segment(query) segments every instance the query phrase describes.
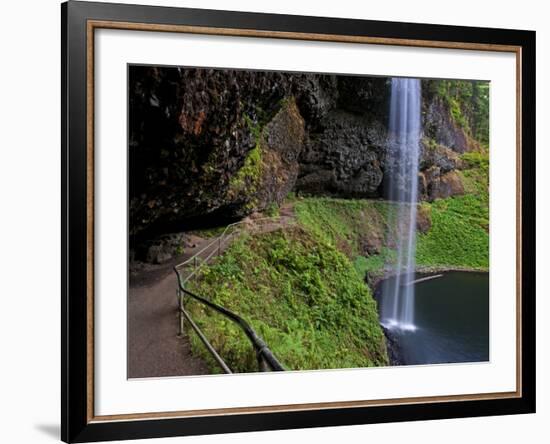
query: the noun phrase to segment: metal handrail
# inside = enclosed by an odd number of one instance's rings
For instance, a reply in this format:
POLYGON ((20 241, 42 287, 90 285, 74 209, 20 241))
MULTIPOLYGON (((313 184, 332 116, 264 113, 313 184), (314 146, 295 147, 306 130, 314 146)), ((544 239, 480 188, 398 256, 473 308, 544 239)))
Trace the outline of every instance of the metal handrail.
MULTIPOLYGON (((265 371, 264 365, 266 365, 268 370, 275 371, 284 371, 284 368, 271 351, 267 345, 249 324, 241 317, 229 310, 189 291, 180 285, 179 290, 183 293, 191 297, 209 307, 222 314, 237 324, 246 335, 252 344, 255 350, 259 365, 261 371, 265 371)), ((188 312, 182 306, 180 309, 188 321, 191 321, 191 325, 202 341, 213 355, 215 359, 226 373, 233 373, 212 346, 198 326, 192 320, 188 312)))
POLYGON ((252 223, 256 224, 259 222, 272 222, 276 220, 294 219, 290 216, 277 216, 273 217, 265 217, 249 220, 242 220, 228 225, 220 235, 216 237, 192 256, 183 262, 175 266, 174 269, 178 272, 180 268, 193 263, 193 271, 188 275, 187 275, 183 281, 185 283, 191 279, 195 275, 199 268, 208 263, 208 259, 209 261, 217 251, 218 255, 221 251, 221 247, 235 234, 235 229, 240 227, 240 226, 252 223), (201 258, 201 254, 217 243, 218 244, 217 249, 215 249, 204 259, 201 258), (197 267, 197 261, 201 261, 198 268, 197 267))
MULTIPOLYGON (((221 234, 188 259, 173 268, 177 276, 178 284, 177 292, 180 322, 180 335, 184 334, 184 319, 186 319, 215 360, 225 373, 233 373, 229 367, 208 340, 202 331, 192 319, 189 313, 184 306, 184 294, 225 316, 238 325, 250 341, 255 351, 260 371, 285 371, 284 367, 277 359, 263 340, 243 318, 222 306, 214 303, 205 298, 187 290, 185 285, 213 256, 216 252, 220 254, 222 248, 237 232, 235 228, 248 223, 248 221, 240 221, 227 226, 221 234), (180 268, 193 263, 193 271, 183 279, 180 273, 180 268), (217 247, 203 259, 199 256, 217 243, 217 247), (197 268, 197 258, 202 260, 197 268)), ((268 221, 272 222, 276 219, 292 218, 289 216, 256 218, 251 222, 268 221)))

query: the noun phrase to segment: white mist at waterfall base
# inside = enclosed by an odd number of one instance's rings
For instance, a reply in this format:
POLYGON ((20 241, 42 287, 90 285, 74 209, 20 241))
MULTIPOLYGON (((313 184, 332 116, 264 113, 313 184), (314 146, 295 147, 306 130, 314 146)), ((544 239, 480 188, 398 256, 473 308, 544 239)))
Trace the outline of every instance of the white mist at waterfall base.
POLYGON ((389 125, 390 147, 386 161, 385 174, 387 198, 395 204, 395 211, 390 211, 389 220, 391 229, 388 235, 396 246, 396 260, 390 266, 397 278, 387 280, 382 284, 383 302, 381 309, 381 322, 386 328, 410 331, 416 330, 414 319, 415 285, 407 285, 415 279, 416 230, 419 159, 421 128, 421 92, 420 79, 393 78, 391 82, 391 91, 389 125))

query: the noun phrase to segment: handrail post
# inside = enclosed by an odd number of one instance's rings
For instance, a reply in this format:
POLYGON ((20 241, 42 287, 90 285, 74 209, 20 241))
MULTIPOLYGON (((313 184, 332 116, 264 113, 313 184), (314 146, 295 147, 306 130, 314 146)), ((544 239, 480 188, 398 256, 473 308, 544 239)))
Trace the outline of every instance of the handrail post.
POLYGON ((180 289, 178 284, 177 292, 178 300, 178 306, 179 328, 179 332, 178 336, 181 337, 184 335, 184 319, 182 311, 183 309, 183 293, 180 289))
MULTIPOLYGON (((192 279, 196 279, 197 271, 201 269, 204 264, 208 264, 210 259, 217 252, 220 256, 222 245, 227 245, 229 240, 240 233, 239 226, 243 222, 237 222, 227 226, 222 235, 210 242, 185 261, 173 268, 177 276, 177 290, 179 321, 179 337, 185 336, 185 322, 187 321, 190 329, 194 330, 203 344, 223 370, 227 373, 233 373, 216 351, 187 311, 184 306, 184 298, 189 297, 211 308, 225 316, 238 325, 248 338, 255 350, 259 371, 263 372, 272 371, 284 371, 285 369, 264 342, 244 319, 227 309, 191 292, 185 288, 185 284, 192 279), (185 266, 189 267, 192 261, 193 271, 185 277, 180 276, 179 267, 185 266), (205 258, 201 257, 203 253, 207 254, 205 258)), ((263 218, 262 223, 274 218, 263 218)), ((261 221, 256 219, 256 223, 261 221)))
POLYGON ((266 372, 268 371, 268 367, 267 364, 263 358, 261 351, 262 350, 256 350, 256 354, 258 363, 258 368, 260 372, 266 372))

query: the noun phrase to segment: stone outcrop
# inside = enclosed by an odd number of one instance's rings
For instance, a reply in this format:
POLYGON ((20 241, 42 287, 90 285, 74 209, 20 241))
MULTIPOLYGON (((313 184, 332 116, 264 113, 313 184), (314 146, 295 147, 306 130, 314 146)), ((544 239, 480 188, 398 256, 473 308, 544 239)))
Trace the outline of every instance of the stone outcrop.
POLYGON ((419 193, 422 199, 430 201, 441 198, 446 198, 455 195, 460 195, 464 194, 464 187, 461 179, 459 175, 456 171, 442 172, 441 167, 433 166, 419 174, 419 193))
MULTIPOLYGON (((289 191, 344 197, 384 197, 384 176, 388 143, 387 124, 390 84, 388 78, 251 71, 177 68, 161 68, 134 66, 129 71, 129 97, 130 229, 131 241, 164 233, 181 231, 197 223, 215 224, 239 218, 281 202, 289 191)), ((456 170, 461 167, 460 153, 476 149, 476 143, 454 121, 444 104, 436 95, 424 93, 422 110, 424 134, 419 178, 421 198, 429 200, 462 193, 463 188, 456 170)))
POLYGON ((380 195, 379 188, 383 178, 384 148, 386 137, 386 129, 382 124, 376 121, 370 121, 364 116, 353 114, 343 111, 332 111, 321 121, 322 131, 309 134, 309 139, 300 161, 300 176, 296 185, 297 190, 314 194, 325 194, 329 193, 345 196, 375 197, 380 195))
POLYGON ((297 105, 292 112, 296 121, 304 121, 311 127, 330 110, 337 99, 337 82, 335 76, 205 69, 159 68, 135 66, 130 68, 129 83, 129 154, 131 174, 130 183, 130 235, 137 235, 144 232, 162 232, 171 228, 176 230, 192 218, 235 218, 255 208, 243 208, 249 200, 229 192, 232 180, 242 168, 251 151, 255 149, 259 132, 270 126, 265 142, 282 156, 280 160, 287 163, 292 157, 293 171, 289 175, 290 180, 296 176, 296 162, 301 150, 301 141, 293 142, 290 146, 297 151, 291 155, 282 149, 281 142, 286 136, 276 132, 296 129, 283 127, 283 123, 271 122, 278 114, 284 104, 292 101, 297 105))
POLYGON ((254 211, 262 211, 272 204, 280 204, 292 189, 295 184, 299 168, 298 159, 302 150, 305 131, 304 122, 294 101, 289 99, 257 135, 256 145, 246 158, 244 164, 231 179, 227 193, 227 199, 234 207, 234 214, 242 217, 254 211))
POLYGON ((422 233, 426 233, 430 230, 432 225, 431 214, 431 207, 423 205, 419 205, 417 212, 416 219, 417 217, 416 224, 416 228, 418 232, 422 233))

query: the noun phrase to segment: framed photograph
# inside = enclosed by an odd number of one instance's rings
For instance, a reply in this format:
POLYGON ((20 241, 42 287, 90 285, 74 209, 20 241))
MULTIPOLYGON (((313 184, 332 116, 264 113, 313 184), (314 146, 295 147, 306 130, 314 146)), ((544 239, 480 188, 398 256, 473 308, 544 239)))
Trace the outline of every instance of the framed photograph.
POLYGON ((524 31, 68 1, 62 5, 62 440, 80 442, 526 413, 535 412, 535 32, 524 31))

